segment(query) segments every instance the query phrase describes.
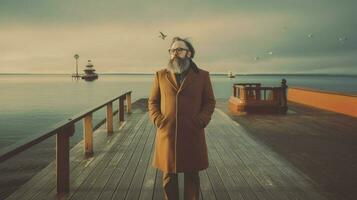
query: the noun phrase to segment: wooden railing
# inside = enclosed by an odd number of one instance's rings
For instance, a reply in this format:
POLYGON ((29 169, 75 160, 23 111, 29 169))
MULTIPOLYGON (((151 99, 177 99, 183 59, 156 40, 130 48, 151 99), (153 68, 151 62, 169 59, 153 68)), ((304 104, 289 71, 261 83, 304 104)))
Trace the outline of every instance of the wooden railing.
POLYGON ((282 91, 281 87, 249 87, 239 86, 235 86, 235 92, 233 95, 233 96, 243 100, 258 101, 277 101, 279 100, 278 96, 279 97, 282 92, 282 91))
POLYGON ((93 131, 95 130, 93 127, 93 113, 104 107, 107 108, 106 122, 107 128, 107 134, 110 135, 113 133, 113 115, 119 112, 119 122, 124 122, 124 102, 126 99, 127 107, 126 112, 131 113, 131 91, 128 92, 108 101, 101 105, 76 115, 69 119, 61 122, 43 133, 32 136, 0 150, 0 162, 3 162, 8 159, 13 157, 18 154, 45 140, 54 135, 56 135, 56 165, 57 187, 57 193, 65 193, 69 192, 69 156, 70 148, 69 144, 70 138, 75 132, 75 123, 83 119, 84 153, 86 157, 93 155, 93 131), (113 102, 117 101, 119 99, 119 109, 113 112, 113 102))
POLYGON ((240 91, 239 89, 240 87, 238 86, 249 87, 259 87, 262 85, 259 83, 237 83, 233 84, 233 96, 237 97, 238 96, 240 95, 240 91))
POLYGON ((230 100, 230 110, 240 112, 275 112, 282 113, 286 112, 287 108, 286 87, 287 89, 286 81, 284 78, 282 81, 281 87, 261 87, 261 83, 237 83, 233 85, 232 97, 230 100))

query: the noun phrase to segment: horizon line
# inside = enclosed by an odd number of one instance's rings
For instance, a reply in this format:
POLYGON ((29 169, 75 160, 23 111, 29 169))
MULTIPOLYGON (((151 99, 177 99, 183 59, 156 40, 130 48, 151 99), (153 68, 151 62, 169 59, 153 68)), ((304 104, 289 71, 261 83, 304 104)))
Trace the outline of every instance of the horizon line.
MULTIPOLYGON (((338 76, 357 76, 357 74, 346 74, 340 73, 342 74, 332 73, 236 73, 232 75, 234 75, 238 76, 251 75, 315 75, 338 76)), ((154 72, 110 72, 106 73, 98 73, 98 75, 152 75, 156 73, 154 72)), ((15 73, 0 73, 0 75, 72 75, 72 73, 39 73, 21 72, 17 72, 15 73)), ((212 75, 227 75, 227 73, 223 72, 209 72, 211 76, 212 75)))

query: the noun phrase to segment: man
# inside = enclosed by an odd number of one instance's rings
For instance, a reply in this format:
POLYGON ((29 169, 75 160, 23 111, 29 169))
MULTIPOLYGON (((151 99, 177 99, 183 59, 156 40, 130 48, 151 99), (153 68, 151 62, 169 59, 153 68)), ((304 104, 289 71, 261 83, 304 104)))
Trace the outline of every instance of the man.
POLYGON ((208 159, 204 128, 207 126, 211 119, 216 103, 210 79, 209 72, 198 68, 192 59, 196 53, 192 45, 188 40, 177 37, 174 37, 169 51, 170 59, 167 68, 157 71, 155 77, 148 102, 149 114, 150 118, 157 128, 153 166, 159 169, 163 172, 163 186, 165 199, 173 200, 179 199, 178 184, 178 172, 184 172, 184 200, 199 199, 199 190, 200 186, 199 177, 199 171, 208 168, 208 159))

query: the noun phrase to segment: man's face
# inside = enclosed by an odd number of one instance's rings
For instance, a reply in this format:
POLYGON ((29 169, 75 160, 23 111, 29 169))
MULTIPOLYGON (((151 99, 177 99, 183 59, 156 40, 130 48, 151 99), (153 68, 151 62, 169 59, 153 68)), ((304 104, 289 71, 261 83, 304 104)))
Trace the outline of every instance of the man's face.
POLYGON ((170 58, 171 60, 177 57, 177 58, 181 58, 181 59, 189 57, 188 58, 192 57, 191 56, 191 52, 189 51, 187 46, 186 46, 185 42, 181 41, 175 41, 172 45, 170 49, 170 58))

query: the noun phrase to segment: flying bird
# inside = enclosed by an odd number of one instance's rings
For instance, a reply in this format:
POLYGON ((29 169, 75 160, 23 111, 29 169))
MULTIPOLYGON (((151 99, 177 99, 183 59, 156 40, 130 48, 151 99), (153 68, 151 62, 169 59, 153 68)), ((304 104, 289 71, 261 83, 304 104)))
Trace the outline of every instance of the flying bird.
POLYGON ((163 33, 161 31, 159 37, 164 40, 166 40, 164 39, 168 36, 163 33))
POLYGON ((256 61, 257 61, 261 58, 258 56, 257 56, 253 59, 256 61))
POLYGON ((309 38, 313 38, 315 36, 311 33, 309 34, 308 35, 309 38))
POLYGON ((273 52, 271 51, 267 53, 270 55, 273 55, 273 52))
POLYGON ((347 40, 347 37, 343 36, 344 37, 340 37, 339 40, 340 41, 342 42, 347 40))

